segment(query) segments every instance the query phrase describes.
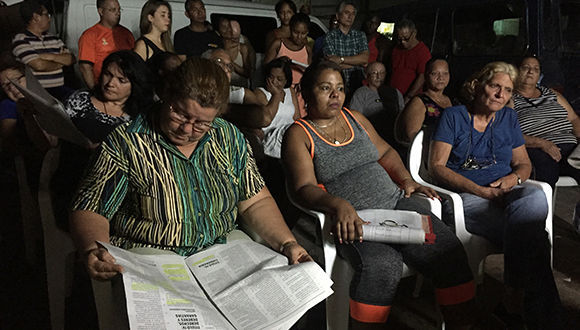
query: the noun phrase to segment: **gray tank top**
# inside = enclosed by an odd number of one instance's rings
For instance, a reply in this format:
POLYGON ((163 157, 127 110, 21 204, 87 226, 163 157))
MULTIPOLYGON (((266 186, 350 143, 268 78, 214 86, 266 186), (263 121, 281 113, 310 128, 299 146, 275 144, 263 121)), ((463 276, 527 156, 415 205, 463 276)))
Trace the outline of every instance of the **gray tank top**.
POLYGON ((322 136, 318 134, 311 124, 307 121, 300 119, 296 122, 306 131, 312 141, 311 150, 315 173, 318 183, 324 186, 327 192, 350 202, 356 210, 369 209, 393 209, 398 201, 404 194, 392 180, 383 167, 378 163, 379 157, 377 149, 362 126, 346 108, 341 114, 345 118, 352 133, 351 138, 343 143, 336 145, 325 140, 322 136))

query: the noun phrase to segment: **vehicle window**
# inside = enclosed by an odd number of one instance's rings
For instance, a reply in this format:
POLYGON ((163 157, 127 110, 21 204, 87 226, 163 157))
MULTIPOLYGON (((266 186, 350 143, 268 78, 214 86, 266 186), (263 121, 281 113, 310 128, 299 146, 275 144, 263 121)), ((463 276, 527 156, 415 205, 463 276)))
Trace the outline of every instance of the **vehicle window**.
POLYGON ((462 6, 454 11, 453 20, 453 54, 463 56, 487 56, 492 55, 515 56, 524 54, 528 39, 526 31, 525 12, 525 0, 514 0, 512 1, 488 1, 462 6))
POLYGON ((562 44, 564 52, 580 52, 580 1, 576 0, 561 0, 560 5, 560 27, 562 34, 562 44))
POLYGON ((241 27, 241 33, 249 39, 256 53, 265 53, 265 38, 267 33, 277 27, 277 22, 275 18, 271 17, 263 17, 240 15, 230 15, 213 13, 211 16, 212 23, 218 16, 224 16, 231 20, 235 20, 238 21, 241 27))

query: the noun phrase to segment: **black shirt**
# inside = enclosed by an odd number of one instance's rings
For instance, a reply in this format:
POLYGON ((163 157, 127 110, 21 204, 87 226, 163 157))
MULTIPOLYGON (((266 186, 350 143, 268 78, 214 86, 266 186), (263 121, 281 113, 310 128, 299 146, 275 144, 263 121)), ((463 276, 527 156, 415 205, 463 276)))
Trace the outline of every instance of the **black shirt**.
POLYGON ((189 25, 176 31, 174 38, 174 46, 177 54, 186 55, 187 57, 196 56, 200 56, 202 53, 211 48, 223 48, 223 41, 217 34, 212 31, 200 32, 195 32, 190 29, 189 25))

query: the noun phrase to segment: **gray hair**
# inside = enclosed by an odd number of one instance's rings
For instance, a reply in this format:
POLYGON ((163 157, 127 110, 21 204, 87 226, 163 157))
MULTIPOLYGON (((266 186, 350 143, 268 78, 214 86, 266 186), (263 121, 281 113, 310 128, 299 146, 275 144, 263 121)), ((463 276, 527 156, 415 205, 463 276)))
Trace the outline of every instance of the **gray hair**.
POLYGON ((342 12, 347 5, 350 5, 354 7, 356 13, 357 11, 358 13, 358 8, 355 2, 351 0, 342 0, 344 1, 340 1, 336 7, 336 13, 338 14, 342 12))

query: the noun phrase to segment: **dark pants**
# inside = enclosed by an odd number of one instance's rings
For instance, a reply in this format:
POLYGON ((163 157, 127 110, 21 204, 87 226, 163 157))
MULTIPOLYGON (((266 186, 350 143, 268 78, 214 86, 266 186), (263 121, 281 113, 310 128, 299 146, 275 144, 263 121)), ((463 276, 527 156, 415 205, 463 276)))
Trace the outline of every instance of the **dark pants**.
POLYGON ((580 182, 580 170, 571 167, 567 161, 567 158, 577 145, 573 144, 559 144, 558 147, 560 148, 562 157, 560 161, 556 162, 553 158, 539 148, 527 148, 527 151, 533 166, 533 172, 531 178, 540 181, 546 182, 554 188, 559 176, 571 176, 578 182, 580 182))
POLYGON ((436 237, 436 243, 431 245, 407 244, 389 244, 366 241, 349 244, 337 244, 338 253, 350 262, 355 271, 350 288, 350 295, 353 300, 371 305, 388 306, 392 304, 402 273, 403 262, 432 280, 436 288, 448 288, 467 283, 473 280, 472 274, 467 262, 467 257, 461 243, 452 231, 439 219, 410 199, 402 198, 397 204, 395 209, 416 211, 422 214, 430 215, 436 237))

